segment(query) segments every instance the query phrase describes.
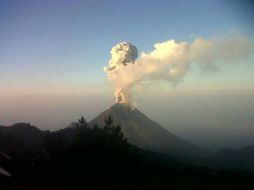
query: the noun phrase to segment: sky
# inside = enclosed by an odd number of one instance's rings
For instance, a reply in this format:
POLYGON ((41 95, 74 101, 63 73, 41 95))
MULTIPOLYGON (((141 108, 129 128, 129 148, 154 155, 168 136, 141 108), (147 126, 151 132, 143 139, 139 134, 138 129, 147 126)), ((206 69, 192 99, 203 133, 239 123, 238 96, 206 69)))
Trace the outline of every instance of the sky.
MULTIPOLYGON (((253 8, 251 1, 221 0, 196 0, 192 1, 182 0, 153 0, 149 1, 141 0, 137 1, 131 0, 74 0, 70 1, 58 0, 0 0, 0 108, 0 124, 10 124, 23 121, 30 122, 39 127, 52 129, 61 128, 84 113, 89 120, 111 105, 114 101, 112 88, 106 81, 106 76, 102 68, 108 63, 112 46, 123 41, 131 42, 141 51, 147 52, 152 51, 155 43, 174 39, 178 42, 185 41, 189 42, 198 37, 206 39, 217 37, 223 37, 235 33, 245 36, 252 42, 254 33, 253 26, 254 16, 252 12, 253 8)), ((231 65, 222 65, 218 71, 206 73, 193 66, 180 84, 175 87, 162 83, 155 83, 142 92, 137 93, 136 100, 138 107, 154 119, 179 135, 194 140, 193 131, 198 130, 208 121, 210 127, 202 128, 202 134, 211 134, 211 130, 218 136, 219 132, 215 126, 222 125, 221 130, 226 131, 233 123, 234 114, 241 118, 248 117, 247 128, 254 124, 254 115, 245 115, 253 110, 251 106, 242 108, 241 105, 254 105, 250 97, 254 94, 254 57, 231 65), (188 105, 188 100, 193 103, 201 98, 204 103, 197 108, 198 114, 202 115, 206 110, 207 117, 197 119, 192 115, 181 120, 182 111, 192 109, 195 105, 188 105), (215 108, 211 106, 209 113, 208 106, 216 105, 221 107, 220 112, 230 116, 215 122, 216 117, 208 117, 215 108), (175 116, 170 118, 162 114, 157 114, 156 108, 158 97, 165 97, 165 104, 159 106, 163 109, 160 113, 168 112, 175 116), (229 99, 233 102, 238 101, 236 104, 224 103, 229 99), (179 111, 174 112, 178 106, 186 107, 179 111), (215 104, 211 103, 211 93, 215 98, 215 104), (187 123, 191 123, 189 128, 183 127, 187 123)))

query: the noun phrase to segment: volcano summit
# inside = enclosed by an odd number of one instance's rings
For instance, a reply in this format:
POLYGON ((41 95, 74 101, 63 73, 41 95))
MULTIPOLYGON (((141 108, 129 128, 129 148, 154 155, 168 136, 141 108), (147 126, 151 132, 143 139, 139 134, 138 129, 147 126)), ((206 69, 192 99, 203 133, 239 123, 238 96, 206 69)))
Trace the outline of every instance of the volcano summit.
POLYGON ((116 103, 107 110, 102 113, 90 122, 87 126, 94 127, 97 123, 98 127, 104 127, 105 120, 109 115, 113 120, 113 125, 120 125, 124 135, 130 143, 146 150, 154 151, 159 152, 165 153, 180 154, 186 154, 190 155, 201 156, 205 155, 205 151, 199 147, 192 144, 178 137, 162 127, 157 123, 153 121, 137 109, 133 109, 130 105, 120 103, 116 103))

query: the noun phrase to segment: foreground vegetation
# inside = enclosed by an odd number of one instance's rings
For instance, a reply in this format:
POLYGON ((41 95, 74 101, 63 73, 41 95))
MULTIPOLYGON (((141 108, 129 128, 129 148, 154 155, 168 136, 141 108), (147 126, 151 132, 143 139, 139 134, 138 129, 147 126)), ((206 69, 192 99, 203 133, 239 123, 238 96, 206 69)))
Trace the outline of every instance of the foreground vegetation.
POLYGON ((70 127, 53 132, 47 131, 42 131, 28 124, 17 124, 11 127, 0 127, 0 150, 9 155, 12 159, 8 161, 1 161, 0 165, 7 169, 12 175, 12 177, 0 177, 0 189, 65 189, 193 189, 229 189, 249 187, 253 186, 254 175, 237 170, 218 170, 194 166, 183 163, 170 156, 142 150, 128 143, 127 139, 125 139, 120 126, 113 126, 111 117, 106 118, 104 128, 99 128, 96 126, 89 128, 83 116, 79 121, 70 127))

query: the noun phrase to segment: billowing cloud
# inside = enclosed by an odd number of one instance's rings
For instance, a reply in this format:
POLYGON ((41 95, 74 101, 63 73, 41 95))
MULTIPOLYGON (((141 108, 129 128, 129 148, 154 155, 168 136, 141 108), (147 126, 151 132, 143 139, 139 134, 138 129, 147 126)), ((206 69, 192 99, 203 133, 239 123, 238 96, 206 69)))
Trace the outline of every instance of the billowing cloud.
POLYGON ((113 83, 115 87, 116 102, 130 103, 129 95, 131 87, 143 81, 151 82, 155 80, 165 80, 173 84, 178 84, 188 72, 191 64, 198 64, 204 69, 216 69, 219 64, 228 64, 238 62, 242 60, 247 59, 254 53, 254 45, 247 38, 240 36, 231 37, 220 39, 216 38, 210 39, 197 38, 191 42, 179 42, 179 43, 172 39, 161 43, 156 43, 154 46, 154 50, 148 53, 142 51, 139 58, 136 61, 137 55, 137 48, 131 44, 126 42, 120 43, 113 47, 111 52, 112 57, 108 65, 103 69, 107 72, 109 81, 113 83))

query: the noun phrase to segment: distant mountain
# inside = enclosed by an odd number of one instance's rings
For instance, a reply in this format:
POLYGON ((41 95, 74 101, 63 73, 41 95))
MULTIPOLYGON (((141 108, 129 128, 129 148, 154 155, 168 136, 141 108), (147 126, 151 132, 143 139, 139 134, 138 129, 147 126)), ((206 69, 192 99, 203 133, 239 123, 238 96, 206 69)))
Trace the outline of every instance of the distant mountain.
POLYGON ((115 125, 120 125, 125 137, 128 139, 128 142, 146 150, 154 151, 158 152, 178 154, 186 154, 198 156, 207 156, 208 152, 195 145, 194 145, 187 141, 178 137, 172 133, 162 127, 157 123, 153 121, 137 109, 132 109, 129 105, 117 103, 102 113, 90 122, 88 126, 92 127, 96 125, 96 124, 100 127, 104 127, 105 118, 109 116, 111 117, 115 125))
POLYGON ((43 149, 42 140, 42 136, 45 132, 40 130, 37 128, 28 123, 18 123, 8 127, 2 126, 0 126, 0 150, 9 155, 13 154, 13 156, 22 154, 24 153, 42 151, 43 149))
POLYGON ((225 148, 219 151, 218 152, 216 156, 218 160, 219 160, 224 163, 226 163, 228 167, 234 168, 238 168, 254 172, 254 145, 249 145, 251 146, 248 146, 236 149, 229 148, 225 148))

